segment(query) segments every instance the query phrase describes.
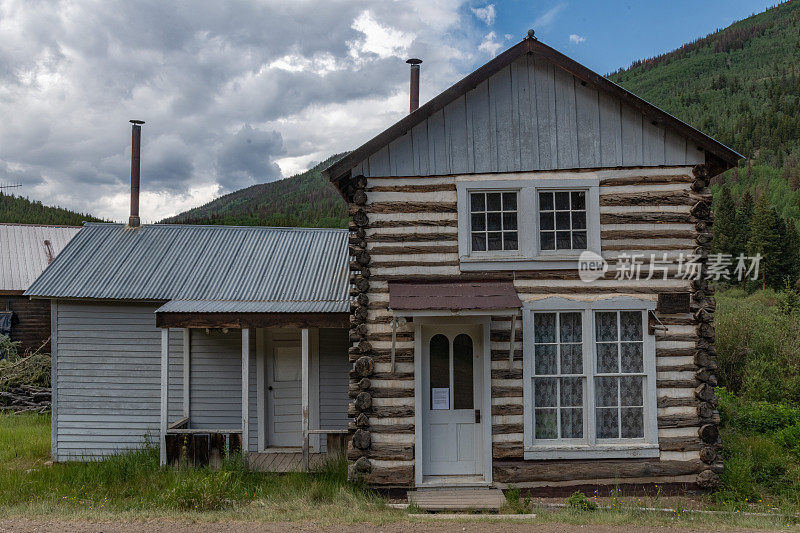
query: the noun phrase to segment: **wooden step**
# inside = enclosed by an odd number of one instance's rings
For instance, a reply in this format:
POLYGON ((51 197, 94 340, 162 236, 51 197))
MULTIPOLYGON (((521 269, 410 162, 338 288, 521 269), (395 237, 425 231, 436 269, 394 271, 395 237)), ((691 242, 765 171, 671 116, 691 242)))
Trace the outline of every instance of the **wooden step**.
POLYGON ((444 511, 498 511, 506 502, 503 492, 498 489, 487 488, 430 488, 420 489, 408 493, 409 502, 423 510, 431 512, 444 511))

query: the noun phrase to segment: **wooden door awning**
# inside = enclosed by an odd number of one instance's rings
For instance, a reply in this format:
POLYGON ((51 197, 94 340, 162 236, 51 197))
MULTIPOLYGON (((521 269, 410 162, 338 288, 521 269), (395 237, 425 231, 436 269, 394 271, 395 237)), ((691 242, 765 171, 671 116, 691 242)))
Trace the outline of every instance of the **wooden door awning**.
POLYGON ((403 283, 397 282, 389 283, 389 308, 394 311, 449 311, 453 312, 496 311, 518 309, 522 304, 511 281, 493 281, 491 282, 456 282, 434 283, 403 283))

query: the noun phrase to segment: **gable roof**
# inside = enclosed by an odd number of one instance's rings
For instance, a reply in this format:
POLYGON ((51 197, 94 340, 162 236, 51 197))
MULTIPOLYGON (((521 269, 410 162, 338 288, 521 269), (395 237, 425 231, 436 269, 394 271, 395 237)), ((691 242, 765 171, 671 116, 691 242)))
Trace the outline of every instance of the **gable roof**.
POLYGON ((58 255, 80 228, 71 226, 20 224, 0 223, 0 292, 23 293, 31 284, 45 269, 52 260, 58 255))
POLYGON ((387 129, 377 135, 324 170, 323 174, 335 183, 361 162, 430 117, 457 98, 474 89, 481 83, 500 71, 525 54, 534 54, 543 58, 597 89, 613 96, 642 113, 648 120, 676 131, 680 135, 692 141, 722 162, 726 169, 734 166, 744 156, 662 110, 552 48, 533 38, 527 38, 499 55, 387 129))
POLYGON ((191 312, 349 312, 348 261, 348 235, 347 230, 154 224, 133 228, 120 224, 87 223, 25 294, 33 297, 143 301, 176 301, 172 307, 191 312))

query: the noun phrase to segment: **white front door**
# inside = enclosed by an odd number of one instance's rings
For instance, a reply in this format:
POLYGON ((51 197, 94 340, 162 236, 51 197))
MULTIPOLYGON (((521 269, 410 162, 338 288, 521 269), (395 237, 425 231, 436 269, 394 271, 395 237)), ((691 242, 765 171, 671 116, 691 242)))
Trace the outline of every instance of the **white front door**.
POLYGON ((301 404, 302 372, 301 345, 295 342, 287 341, 273 341, 269 346, 269 351, 266 358, 267 374, 267 399, 266 403, 267 417, 267 446, 272 447, 296 447, 302 445, 301 404))
POLYGON ((482 399, 483 363, 481 327, 468 325, 443 325, 439 326, 423 326, 422 331, 422 427, 423 476, 462 475, 483 475, 483 421, 490 414, 481 412, 482 399))

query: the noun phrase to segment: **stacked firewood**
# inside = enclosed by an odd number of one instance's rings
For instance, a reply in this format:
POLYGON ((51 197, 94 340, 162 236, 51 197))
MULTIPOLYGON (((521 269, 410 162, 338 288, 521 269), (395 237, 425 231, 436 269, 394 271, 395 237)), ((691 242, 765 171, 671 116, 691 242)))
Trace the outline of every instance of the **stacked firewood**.
MULTIPOLYGON (((700 450, 700 459, 706 467, 697 477, 697 483, 704 488, 713 488, 719 484, 719 475, 724 470, 720 454, 721 444, 719 433, 720 418, 717 409, 718 404, 714 389, 717 384, 715 373, 717 367, 713 315, 715 308, 714 290, 705 278, 705 265, 702 278, 693 281, 691 305, 697 327, 698 334, 694 359, 696 367, 695 378, 699 384, 695 390, 695 396, 698 400, 697 413, 701 421, 698 433, 703 444, 700 450)), ((712 224, 711 195, 708 187, 710 179, 715 173, 708 165, 701 164, 694 166, 692 189, 703 198, 694 205, 691 211, 698 231, 696 255, 700 257, 704 265, 708 257, 712 239, 711 228, 712 224)))
POLYGON ((349 392, 356 415, 354 422, 355 430, 348 448, 348 458, 353 462, 349 471, 349 478, 355 479, 368 474, 371 469, 371 464, 367 456, 371 445, 371 438, 369 417, 372 407, 371 383, 370 378, 374 371, 374 363, 371 344, 367 339, 367 324, 369 300, 370 256, 367 250, 366 230, 369 220, 364 208, 367 201, 365 189, 367 181, 364 176, 356 176, 350 180, 345 189, 351 215, 349 245, 351 260, 350 266, 351 296, 350 340, 353 345, 349 350, 350 361, 354 364, 349 392))
POLYGON ((42 413, 48 411, 51 405, 51 388, 39 387, 28 385, 20 385, 5 391, 0 391, 0 412, 35 412, 42 413))

